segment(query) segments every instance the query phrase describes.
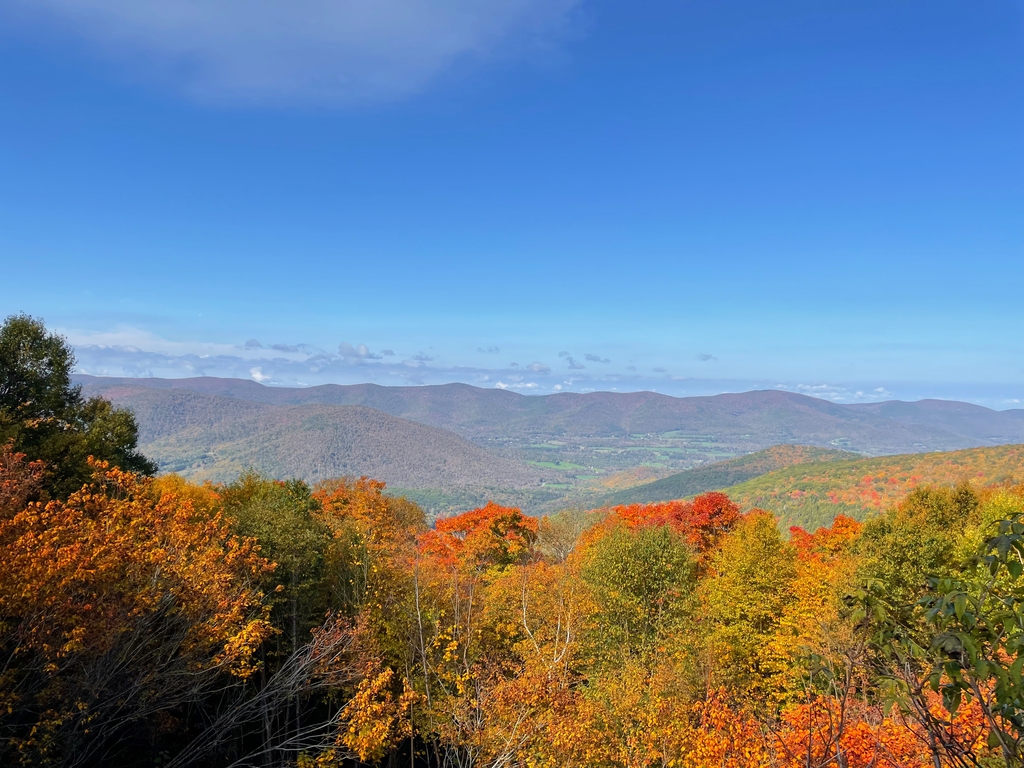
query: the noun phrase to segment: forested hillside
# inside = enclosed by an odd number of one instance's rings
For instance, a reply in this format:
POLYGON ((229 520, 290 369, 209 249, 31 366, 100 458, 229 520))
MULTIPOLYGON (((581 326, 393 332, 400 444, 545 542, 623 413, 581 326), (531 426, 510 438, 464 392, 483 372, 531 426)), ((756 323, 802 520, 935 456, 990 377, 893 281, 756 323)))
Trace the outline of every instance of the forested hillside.
POLYGON ((828 524, 838 515, 846 515, 861 520, 885 510, 903 499, 916 488, 927 485, 949 486, 964 482, 976 487, 1024 482, 1024 445, 1012 445, 941 453, 915 454, 867 459, 840 460, 798 465, 775 471, 723 490, 745 507, 758 507, 770 510, 786 525, 799 525, 809 529, 828 524))
POLYGON ((795 445, 781 445, 732 459, 702 466, 647 483, 631 487, 602 498, 598 505, 610 506, 682 499, 707 491, 725 488, 785 467, 807 463, 860 458, 857 454, 846 451, 826 449, 795 445))
POLYGON ((300 478, 310 482, 331 477, 368 474, 399 486, 459 488, 467 485, 512 488, 539 486, 545 474, 537 468, 485 449, 447 431, 398 418, 361 406, 318 405, 277 406, 185 390, 155 391, 144 387, 109 389, 106 394, 135 413, 138 420, 140 446, 159 463, 163 472, 177 472, 196 480, 230 481, 245 469, 254 468, 271 476, 300 478))

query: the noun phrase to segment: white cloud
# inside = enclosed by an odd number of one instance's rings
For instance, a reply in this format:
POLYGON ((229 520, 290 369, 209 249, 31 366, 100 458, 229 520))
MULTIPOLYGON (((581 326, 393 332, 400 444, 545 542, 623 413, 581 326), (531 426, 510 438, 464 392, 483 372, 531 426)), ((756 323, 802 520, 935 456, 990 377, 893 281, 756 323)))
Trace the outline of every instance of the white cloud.
POLYGON ((268 381, 271 377, 267 375, 263 374, 261 367, 252 367, 250 371, 251 378, 255 381, 261 383, 265 381, 268 381))
POLYGON ((506 390, 506 389, 523 390, 537 390, 539 386, 536 382, 514 382, 508 383, 501 381, 495 383, 495 388, 506 390))
POLYGON ((515 54, 544 45, 567 30, 572 12, 583 0, 31 0, 19 2, 20 14, 50 23, 101 46, 108 53, 132 57, 133 66, 149 61, 151 71, 194 97, 205 100, 313 102, 364 102, 399 97, 418 91, 456 63, 468 59, 515 54))

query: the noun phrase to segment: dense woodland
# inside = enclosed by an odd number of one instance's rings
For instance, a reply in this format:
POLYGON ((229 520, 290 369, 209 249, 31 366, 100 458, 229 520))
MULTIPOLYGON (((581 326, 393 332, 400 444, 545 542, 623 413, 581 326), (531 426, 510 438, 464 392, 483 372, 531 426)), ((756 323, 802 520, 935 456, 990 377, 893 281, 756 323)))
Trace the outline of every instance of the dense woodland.
POLYGON ((313 486, 246 474, 227 484, 194 484, 174 475, 160 476, 138 450, 132 413, 84 396, 69 381, 73 358, 66 344, 31 317, 15 316, 0 333, 0 764, 34 766, 487 766, 908 768, 1024 765, 1024 488, 1009 483, 920 486, 861 523, 845 516, 816 531, 782 529, 772 511, 744 508, 713 491, 682 501, 565 512, 538 519, 495 503, 428 525, 422 510, 369 478, 328 480, 313 486))

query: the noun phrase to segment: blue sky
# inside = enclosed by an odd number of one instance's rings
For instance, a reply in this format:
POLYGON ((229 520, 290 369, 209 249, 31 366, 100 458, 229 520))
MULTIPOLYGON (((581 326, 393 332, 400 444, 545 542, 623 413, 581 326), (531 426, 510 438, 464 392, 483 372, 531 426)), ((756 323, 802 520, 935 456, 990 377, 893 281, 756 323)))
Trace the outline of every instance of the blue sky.
POLYGON ((531 392, 650 389, 681 395, 780 386, 842 401, 940 396, 1018 408, 1024 394, 1024 1, 683 0, 630 3, 619 0, 245 0, 34 0, 0 0, 0 311, 39 314, 75 343, 84 372, 137 375, 234 375, 278 384, 467 382, 531 392))

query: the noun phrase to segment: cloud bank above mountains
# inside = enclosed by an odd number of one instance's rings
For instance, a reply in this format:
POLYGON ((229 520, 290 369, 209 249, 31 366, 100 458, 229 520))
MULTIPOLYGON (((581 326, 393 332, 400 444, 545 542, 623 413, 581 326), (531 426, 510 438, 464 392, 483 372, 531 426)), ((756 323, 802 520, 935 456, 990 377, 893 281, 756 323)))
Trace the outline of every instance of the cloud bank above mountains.
POLYGON ((388 100, 416 93, 461 61, 521 56, 557 41, 572 27, 573 14, 582 0, 176 0, 17 0, 6 4, 8 13, 45 30, 88 41, 108 56, 130 58, 137 72, 138 65, 193 97, 205 101, 308 102, 346 103, 388 100))
POLYGON ((928 397, 965 400, 997 408, 1020 408, 1022 398, 1011 388, 992 386, 948 386, 913 383, 790 382, 771 379, 733 379, 688 375, 688 361, 696 359, 699 366, 712 355, 679 352, 679 366, 646 369, 631 365, 621 366, 594 353, 586 353, 585 359, 597 358, 600 364, 586 368, 567 350, 522 364, 515 362, 487 365, 485 356, 497 354, 483 347, 459 361, 439 352, 375 350, 364 344, 341 341, 333 351, 305 343, 263 343, 255 339, 240 344, 179 342, 168 340, 146 331, 124 329, 110 332, 63 331, 76 350, 79 373, 103 376, 154 377, 169 378, 211 376, 249 379, 271 386, 312 386, 329 383, 350 384, 370 382, 385 385, 420 385, 459 382, 481 387, 503 389, 529 394, 568 392, 651 390, 677 396, 692 396, 765 389, 782 389, 840 403, 873 402, 894 399, 913 400, 928 397))

